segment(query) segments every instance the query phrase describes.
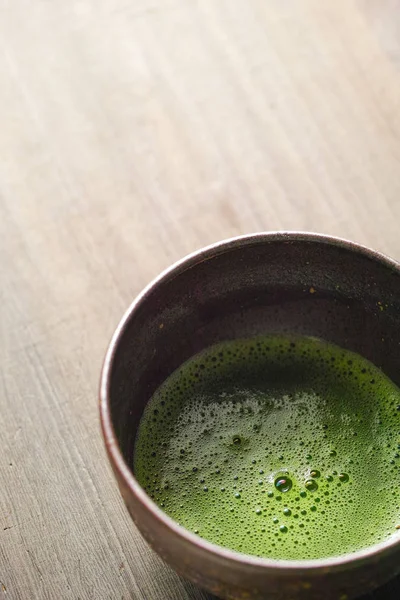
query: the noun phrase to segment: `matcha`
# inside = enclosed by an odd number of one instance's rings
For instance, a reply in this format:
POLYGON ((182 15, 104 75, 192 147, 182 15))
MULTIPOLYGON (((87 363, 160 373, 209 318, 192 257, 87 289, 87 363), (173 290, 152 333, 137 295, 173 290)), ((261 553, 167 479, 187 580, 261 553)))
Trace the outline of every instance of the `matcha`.
POLYGON ((244 553, 277 559, 314 559, 352 552, 400 534, 400 391, 380 370, 358 355, 314 338, 270 336, 226 342, 213 346, 192 358, 174 372, 154 394, 147 406, 139 426, 134 455, 135 476, 153 500, 171 517, 187 529, 214 543, 244 553))

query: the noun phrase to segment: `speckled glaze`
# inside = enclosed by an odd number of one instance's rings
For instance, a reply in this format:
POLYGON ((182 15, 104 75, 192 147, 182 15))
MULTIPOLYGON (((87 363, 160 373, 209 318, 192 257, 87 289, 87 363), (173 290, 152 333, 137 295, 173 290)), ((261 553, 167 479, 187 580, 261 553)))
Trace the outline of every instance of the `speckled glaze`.
POLYGON ((135 435, 144 407, 154 391, 173 370, 196 352, 219 341, 258 334, 287 333, 314 335, 359 353, 382 369, 396 384, 400 386, 400 269, 397 263, 375 252, 347 241, 315 234, 283 232, 255 234, 221 242, 191 255, 171 267, 147 287, 132 304, 115 332, 105 359, 100 386, 100 408, 102 428, 107 450, 123 498, 134 521, 151 546, 179 573, 218 596, 231 599, 312 600, 348 600, 379 586, 400 571, 400 540, 391 540, 350 555, 309 561, 276 561, 240 554, 210 543, 184 529, 172 520, 148 497, 135 478, 132 468, 135 435))

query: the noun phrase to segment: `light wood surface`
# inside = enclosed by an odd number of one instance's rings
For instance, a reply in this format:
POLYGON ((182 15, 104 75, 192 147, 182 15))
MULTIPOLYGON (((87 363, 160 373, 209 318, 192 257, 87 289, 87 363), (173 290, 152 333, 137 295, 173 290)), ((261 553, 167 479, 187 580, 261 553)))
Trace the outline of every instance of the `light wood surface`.
POLYGON ((148 548, 128 517, 107 463, 99 430, 97 388, 103 353, 120 316, 140 289, 163 268, 192 250, 222 238, 259 230, 304 229, 334 234, 367 244, 400 259, 400 2, 396 0, 132 0, 4 0, 0 2, 0 267, 1 278, 0 349, 1 376, 0 533, 0 599, 77 599, 204 600, 210 597, 174 574, 148 548))

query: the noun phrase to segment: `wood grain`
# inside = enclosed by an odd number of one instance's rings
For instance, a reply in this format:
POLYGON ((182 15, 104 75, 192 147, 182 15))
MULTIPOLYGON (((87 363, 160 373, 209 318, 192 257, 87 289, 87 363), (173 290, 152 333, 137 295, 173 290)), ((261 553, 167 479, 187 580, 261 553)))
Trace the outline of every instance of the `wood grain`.
MULTIPOLYGON (((400 258, 400 2, 396 0, 285 0, 69 0, 4 0, 0 2, 0 213, 1 333, 0 599, 73 599, 204 600, 210 597, 177 577, 144 543, 125 511, 106 460, 99 429, 97 406, 97 386, 102 358, 110 336, 123 311, 144 284, 175 259, 218 239, 256 230, 307 229, 348 237, 400 258)), ((381 597, 399 598, 394 586, 381 597)))

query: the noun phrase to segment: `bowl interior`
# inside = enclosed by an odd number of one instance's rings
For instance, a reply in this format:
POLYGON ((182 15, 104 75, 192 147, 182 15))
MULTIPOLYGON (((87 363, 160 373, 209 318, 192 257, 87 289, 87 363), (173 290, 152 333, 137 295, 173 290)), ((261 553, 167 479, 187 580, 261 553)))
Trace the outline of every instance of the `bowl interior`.
POLYGON ((180 364, 204 348, 219 341, 268 333, 291 333, 317 336, 359 353, 379 367, 400 386, 400 276, 395 263, 350 243, 313 235, 277 234, 256 236, 225 243, 198 253, 170 270, 149 287, 134 304, 120 331, 112 360, 109 393, 112 423, 125 461, 132 468, 135 435, 144 407, 155 390, 180 364))

